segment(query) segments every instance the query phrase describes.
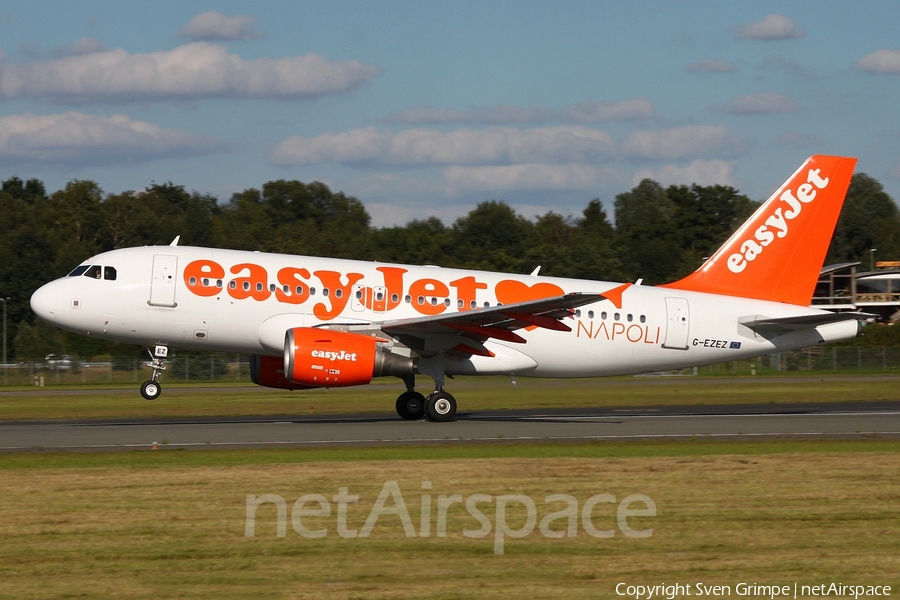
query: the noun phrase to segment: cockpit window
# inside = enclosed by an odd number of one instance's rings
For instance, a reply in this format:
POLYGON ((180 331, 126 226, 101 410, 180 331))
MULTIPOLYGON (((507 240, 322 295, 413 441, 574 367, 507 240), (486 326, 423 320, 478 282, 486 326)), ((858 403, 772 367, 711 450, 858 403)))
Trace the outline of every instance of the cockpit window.
POLYGON ((84 276, 96 279, 101 279, 102 275, 102 267, 99 265, 92 265, 85 271, 84 276))
POLYGON ((82 265, 77 267, 71 272, 70 272, 68 276, 71 277, 81 276, 90 267, 87 265, 82 265))
POLYGON ((104 280, 116 280, 117 275, 117 271, 114 267, 106 266, 104 269, 104 280))

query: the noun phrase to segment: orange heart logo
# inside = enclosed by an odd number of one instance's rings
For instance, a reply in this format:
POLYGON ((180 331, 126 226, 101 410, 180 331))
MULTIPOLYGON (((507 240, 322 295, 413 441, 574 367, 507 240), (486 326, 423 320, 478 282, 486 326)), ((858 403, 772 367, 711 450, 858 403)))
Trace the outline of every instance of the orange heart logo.
POLYGON ((564 295, 564 290, 555 284, 545 283, 538 283, 532 286, 526 284, 515 280, 503 280, 496 285, 495 292, 498 301, 505 305, 531 300, 535 300, 564 295))
MULTIPOLYGON (((559 286, 548 283, 538 283, 533 286, 514 280, 503 280, 496 285, 495 292, 498 302, 504 305, 527 301, 559 296, 564 295, 564 291, 559 286)), ((528 326, 526 330, 533 330, 537 326, 528 326)))

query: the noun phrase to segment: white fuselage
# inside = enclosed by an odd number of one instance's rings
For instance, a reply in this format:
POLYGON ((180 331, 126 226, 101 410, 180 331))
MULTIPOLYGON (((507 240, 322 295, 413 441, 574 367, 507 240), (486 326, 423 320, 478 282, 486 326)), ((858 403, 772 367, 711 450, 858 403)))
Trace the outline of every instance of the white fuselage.
MULTIPOLYGON (((330 324, 374 324, 511 303, 574 292, 603 293, 622 285, 617 283, 344 260, 191 247, 159 246, 116 250, 91 257, 84 265, 115 268, 115 280, 77 274, 50 282, 35 293, 31 305, 40 316, 62 328, 98 338, 142 345, 162 344, 189 349, 281 356, 285 330, 292 327, 311 327, 330 324)), ((555 331, 537 327, 517 332, 527 341, 523 344, 492 340, 485 344, 495 355, 447 363, 447 374, 515 373, 546 377, 583 377, 659 371, 742 359, 854 337, 859 329, 856 321, 827 324, 816 328, 761 336, 738 321, 753 316, 772 318, 822 313, 809 307, 633 284, 622 292, 620 306, 607 299, 582 307, 572 319, 563 319, 572 331, 555 331)))

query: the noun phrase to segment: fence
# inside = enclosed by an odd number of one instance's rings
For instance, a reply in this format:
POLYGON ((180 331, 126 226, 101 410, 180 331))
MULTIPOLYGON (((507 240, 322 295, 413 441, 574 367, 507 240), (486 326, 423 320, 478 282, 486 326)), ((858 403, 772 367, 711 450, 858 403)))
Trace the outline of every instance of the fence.
POLYGON ((690 369, 683 369, 682 373, 694 373, 700 375, 769 375, 792 372, 806 372, 825 373, 829 372, 858 373, 900 373, 900 347, 854 347, 824 346, 773 354, 748 360, 732 361, 690 369))
MULTIPOLYGON (((132 356, 93 361, 81 361, 74 359, 23 362, 4 365, 0 374, 0 385, 16 386, 31 385, 43 386, 73 384, 136 383, 149 379, 152 372, 147 363, 149 359, 132 356)), ((199 355, 175 355, 171 357, 162 376, 164 381, 193 382, 212 382, 219 381, 250 382, 249 356, 211 353, 199 355)))
MULTIPOLYGON (((733 361, 681 370, 681 374, 714 375, 769 375, 795 372, 838 373, 900 373, 900 347, 849 347, 827 346, 775 354, 748 360, 733 361)), ((145 358, 127 356, 98 361, 63 360, 17 363, 2 365, 0 376, 0 386, 84 384, 99 384, 108 383, 133 384, 149 379, 151 371, 145 358)), ((249 355, 208 354, 174 355, 166 365, 162 381, 183 382, 249 382, 249 355)))

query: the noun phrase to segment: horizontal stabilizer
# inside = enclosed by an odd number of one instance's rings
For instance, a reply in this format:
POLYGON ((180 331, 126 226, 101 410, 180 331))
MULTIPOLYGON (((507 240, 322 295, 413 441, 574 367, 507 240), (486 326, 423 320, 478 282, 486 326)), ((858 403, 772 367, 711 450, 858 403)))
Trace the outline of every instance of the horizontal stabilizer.
POLYGON ((866 320, 875 316, 870 314, 851 312, 844 313, 819 313, 807 315, 771 318, 760 315, 747 316, 739 318, 739 323, 753 330, 766 330, 797 331, 811 329, 824 325, 853 320, 866 320))

